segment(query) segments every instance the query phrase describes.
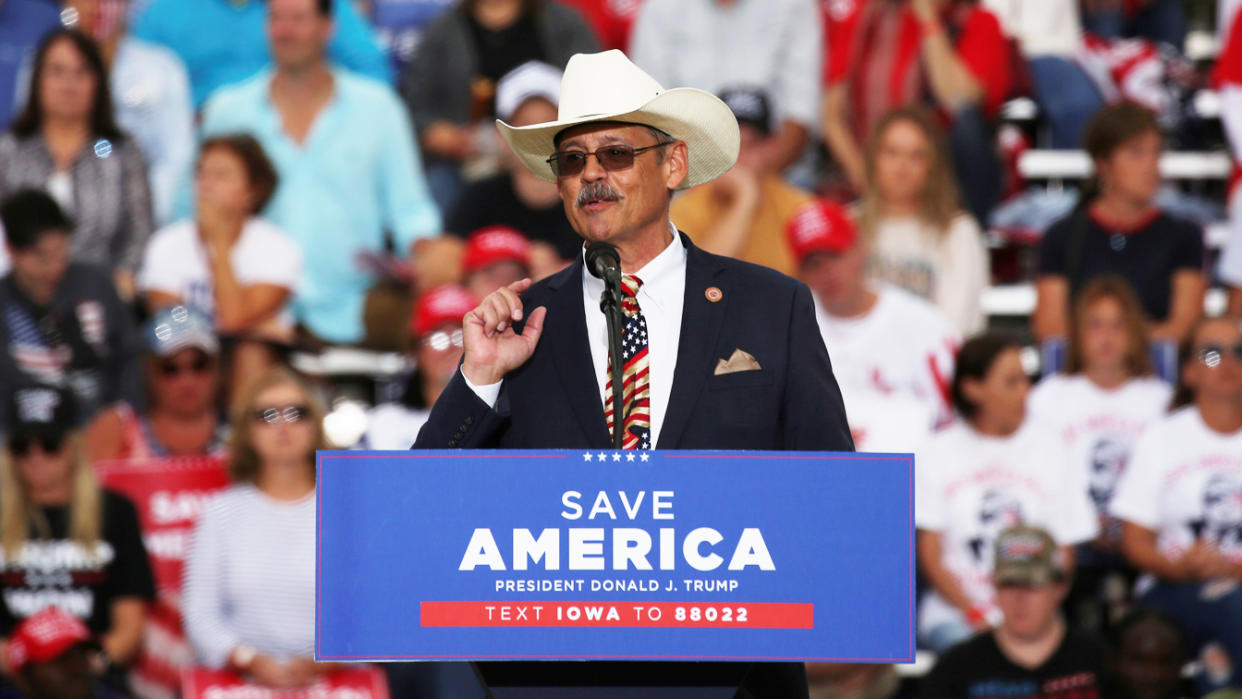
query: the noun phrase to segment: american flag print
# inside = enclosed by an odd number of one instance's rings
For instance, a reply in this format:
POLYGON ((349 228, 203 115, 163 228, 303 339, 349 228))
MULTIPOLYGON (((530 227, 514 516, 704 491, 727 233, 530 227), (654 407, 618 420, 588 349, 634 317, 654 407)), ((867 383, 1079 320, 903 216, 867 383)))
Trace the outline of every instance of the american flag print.
POLYGON ((14 361, 23 372, 46 384, 60 385, 65 377, 65 370, 71 360, 71 351, 62 343, 51 343, 30 315, 15 304, 10 304, 5 310, 5 319, 10 339, 9 350, 14 361))
MULTIPOLYGON (((643 282, 632 274, 622 274, 622 311, 625 321, 622 336, 623 384, 622 408, 623 412, 623 449, 651 449, 650 392, 647 325, 637 301, 636 295, 643 282)), ((604 367, 608 379, 605 391, 605 413, 610 435, 614 435, 613 388, 610 368, 604 367)))

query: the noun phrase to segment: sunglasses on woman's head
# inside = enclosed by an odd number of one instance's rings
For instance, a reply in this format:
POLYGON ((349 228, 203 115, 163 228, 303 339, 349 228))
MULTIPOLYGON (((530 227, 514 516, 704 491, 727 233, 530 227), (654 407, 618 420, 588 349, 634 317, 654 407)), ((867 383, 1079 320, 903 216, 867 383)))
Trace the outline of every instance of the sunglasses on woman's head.
POLYGON ((271 425, 282 423, 297 423, 308 417, 308 407, 304 405, 289 405, 291 406, 260 408, 255 410, 253 414, 255 422, 271 425))
POLYGON ((1205 344, 1196 349, 1195 355, 1199 362, 1210 368, 1213 368, 1219 365, 1227 355, 1231 354, 1236 361, 1242 362, 1242 342, 1238 342, 1230 346, 1214 343, 1205 344))
POLYGON ((43 435, 41 436, 16 436, 9 439, 8 448, 13 455, 20 458, 27 456, 33 448, 37 444, 44 453, 49 454, 59 453, 64 444, 63 436, 56 435, 43 435))
POLYGON ((670 144, 672 140, 640 148, 636 148, 623 144, 610 145, 591 152, 576 149, 556 152, 547 159, 557 177, 566 177, 578 175, 584 170, 590 156, 595 156, 601 167, 608 171, 626 170, 633 166, 636 156, 646 151, 670 144))

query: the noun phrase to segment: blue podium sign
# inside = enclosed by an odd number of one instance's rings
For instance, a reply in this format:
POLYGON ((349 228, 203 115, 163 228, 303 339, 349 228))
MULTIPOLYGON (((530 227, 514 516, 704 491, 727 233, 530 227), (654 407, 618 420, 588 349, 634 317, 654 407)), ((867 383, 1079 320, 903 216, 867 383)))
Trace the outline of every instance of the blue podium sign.
POLYGON ((905 455, 778 452, 602 451, 459 451, 319 452, 316 657, 320 661, 448 660, 715 660, 909 662, 914 658, 913 456, 905 455))

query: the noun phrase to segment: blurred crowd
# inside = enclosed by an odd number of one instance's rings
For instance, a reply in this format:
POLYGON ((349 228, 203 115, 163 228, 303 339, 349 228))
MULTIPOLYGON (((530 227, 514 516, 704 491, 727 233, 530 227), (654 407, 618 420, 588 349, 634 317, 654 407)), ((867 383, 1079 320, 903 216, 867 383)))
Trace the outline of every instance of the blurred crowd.
MULTIPOLYGON (((519 127, 557 119, 562 69, 572 54, 619 48, 666 87, 693 86, 719 95, 741 124, 741 156, 727 175, 674 198, 672 221, 702 249, 774 268, 808 284, 859 450, 917 453, 918 644, 938 660, 921 679, 882 665, 809 665, 813 697, 1183 697, 1242 689, 1242 197, 1222 188, 1208 203, 1233 217, 1219 252, 1170 199, 1161 159, 1179 146, 1226 153, 1242 176, 1242 1, 1215 3, 1215 60, 1187 59, 1190 0, 0 0, 0 433, 0 697, 127 697, 156 590, 134 503, 97 483, 93 463, 198 455, 225 459, 232 484, 203 510, 186 563, 182 611, 195 665, 231 669, 266 687, 300 688, 339 668, 313 662, 315 448, 408 449, 462 356, 462 316, 497 287, 554 273, 582 254, 554 184, 535 178, 499 140, 494 119, 519 127), (332 382, 293 371, 290 359, 345 347, 401 359, 355 429, 328 431, 332 382), (1016 323, 990 320, 982 300, 995 280, 995 220, 1018 205, 1040 222, 1030 250, 1034 311, 1016 323), (1070 204, 1049 212, 1015 163, 1029 149, 1080 150, 1092 171, 1070 204), (1189 107, 1192 91, 1218 100, 1219 129, 1189 107), (1037 108, 1037 125, 1016 126, 1006 112, 1023 99, 1037 108)), ((394 696, 483 696, 470 670, 452 664, 387 668, 394 696)))

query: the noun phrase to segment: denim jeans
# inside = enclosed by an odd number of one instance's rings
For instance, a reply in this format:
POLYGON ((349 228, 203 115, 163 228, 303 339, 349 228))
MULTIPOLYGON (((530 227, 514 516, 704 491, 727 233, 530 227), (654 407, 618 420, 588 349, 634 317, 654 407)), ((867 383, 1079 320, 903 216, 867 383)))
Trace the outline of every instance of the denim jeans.
POLYGON ((991 211, 999 201, 1002 190, 1003 173, 995 142, 995 130, 992 124, 986 119, 978 106, 971 106, 963 109, 954 115, 949 134, 949 141, 956 179, 961 193, 963 206, 975 217, 981 227, 986 228, 991 211))
POLYGON ((1105 38, 1140 38, 1171 44, 1180 51, 1184 50, 1184 43, 1187 21, 1182 0, 1154 0, 1128 19, 1124 10, 1120 8, 1090 13, 1083 11, 1082 22, 1084 30, 1105 38))
POLYGON ((1103 98, 1084 70, 1072 60, 1058 56, 1041 56, 1030 59, 1029 63, 1036 99, 1051 128, 1051 140, 1049 147, 1057 149, 1077 149, 1082 147, 1082 136, 1089 121, 1104 104, 1103 98))
POLYGON ((1236 687, 1242 684, 1242 674, 1239 670, 1242 665, 1242 586, 1235 585, 1231 590, 1217 595, 1204 594, 1210 589, 1210 583, 1175 583, 1157 580, 1152 587, 1137 599, 1138 604, 1160 610, 1177 620, 1186 634, 1190 652, 1197 655, 1208 642, 1218 643, 1229 657, 1233 674, 1224 680, 1200 677, 1201 690, 1214 690, 1225 686, 1236 687))

